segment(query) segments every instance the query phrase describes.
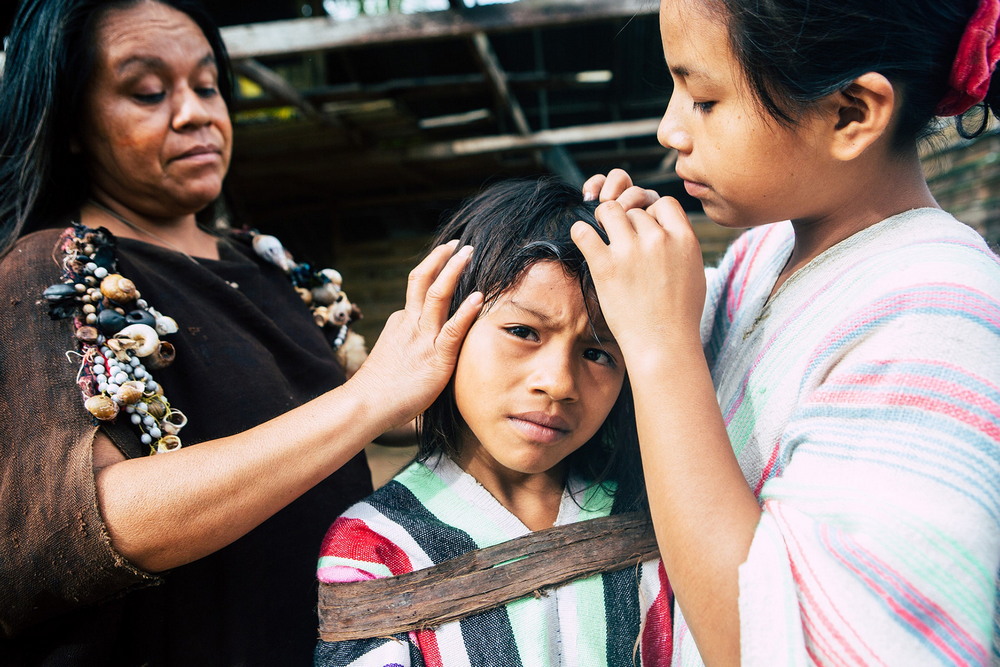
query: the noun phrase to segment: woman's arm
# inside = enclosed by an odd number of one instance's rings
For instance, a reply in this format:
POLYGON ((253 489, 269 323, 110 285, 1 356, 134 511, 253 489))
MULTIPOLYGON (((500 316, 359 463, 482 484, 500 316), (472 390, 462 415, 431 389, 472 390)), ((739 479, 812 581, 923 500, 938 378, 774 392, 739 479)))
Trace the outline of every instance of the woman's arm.
POLYGON ((454 243, 437 248, 410 274, 405 309, 392 315, 367 361, 346 384, 246 432, 161 455, 125 460, 107 437, 99 434, 94 447, 94 464, 99 507, 115 548, 139 567, 153 572, 172 568, 204 557, 241 537, 343 465, 377 436, 413 418, 437 396, 450 378, 462 339, 477 315, 482 302, 481 294, 472 294, 449 320, 447 313, 456 282, 471 254, 471 247, 454 254, 454 243))
POLYGON ((678 601, 706 664, 738 664, 740 653, 738 599, 738 567, 745 562, 760 514, 759 507, 740 470, 730 444, 700 340, 699 328, 705 293, 705 276, 698 242, 680 205, 671 198, 662 198, 646 211, 636 208, 626 210, 617 201, 607 201, 598 208, 598 218, 611 238, 608 246, 592 230, 581 224, 574 227, 573 238, 588 260, 595 281, 602 310, 622 350, 635 399, 636 417, 652 517, 665 568, 678 601))

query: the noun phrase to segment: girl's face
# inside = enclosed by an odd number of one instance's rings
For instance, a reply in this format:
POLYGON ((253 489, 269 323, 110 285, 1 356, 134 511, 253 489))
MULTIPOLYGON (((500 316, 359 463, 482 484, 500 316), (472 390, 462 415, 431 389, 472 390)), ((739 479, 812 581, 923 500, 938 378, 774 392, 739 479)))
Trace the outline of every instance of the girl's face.
POLYGON ((821 201, 832 161, 819 142, 823 139, 821 114, 810 114, 793 128, 782 127, 764 111, 755 98, 731 50, 725 21, 712 0, 661 0, 660 23, 664 54, 675 86, 657 133, 661 145, 678 150, 676 170, 688 193, 700 200, 708 217, 725 226, 746 227, 788 219, 811 219, 825 203, 821 201))
POLYGON ((623 385, 624 369, 621 352, 599 314, 592 322, 578 280, 567 275, 557 262, 542 261, 530 266, 520 283, 503 293, 469 330, 458 360, 454 378, 455 403, 466 425, 459 462, 465 470, 482 481, 485 476, 516 482, 537 474, 562 475, 561 462, 596 433, 613 407, 623 385))
POLYGON ((95 195, 112 200, 150 217, 176 217, 199 211, 218 196, 230 159, 232 130, 227 108, 217 88, 218 71, 211 46, 196 23, 185 14, 159 2, 145 2, 125 8, 110 10, 100 23, 95 38, 97 61, 87 96, 79 140, 95 195))

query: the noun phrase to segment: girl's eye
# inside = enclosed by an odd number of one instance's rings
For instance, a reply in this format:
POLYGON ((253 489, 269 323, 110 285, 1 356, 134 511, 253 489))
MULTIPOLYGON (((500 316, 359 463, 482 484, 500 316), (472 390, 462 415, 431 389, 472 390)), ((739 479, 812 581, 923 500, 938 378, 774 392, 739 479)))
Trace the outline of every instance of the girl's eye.
POLYGON ((504 328, 508 333, 519 338, 530 340, 537 340, 537 335, 534 330, 529 327, 522 325, 515 325, 504 328))
POLYGON ((710 112, 716 103, 715 101, 694 101, 693 104, 693 108, 697 111, 702 113, 706 113, 710 112))
POLYGON ((603 350, 598 348, 588 348, 583 355, 585 359, 604 365, 612 366, 612 367, 616 365, 614 359, 610 354, 603 350))
POLYGON ((165 98, 165 92, 161 92, 154 93, 137 93, 133 95, 134 99, 143 104, 157 104, 165 98))
POLYGON ((210 98, 215 96, 219 91, 214 87, 199 87, 195 89, 198 95, 203 98, 210 98))

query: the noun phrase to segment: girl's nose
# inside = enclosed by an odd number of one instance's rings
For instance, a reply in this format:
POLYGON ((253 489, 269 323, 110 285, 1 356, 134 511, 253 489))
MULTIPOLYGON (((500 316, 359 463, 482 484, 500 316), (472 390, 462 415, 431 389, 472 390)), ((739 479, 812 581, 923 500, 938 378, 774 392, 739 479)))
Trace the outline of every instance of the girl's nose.
POLYGON ((531 377, 531 387, 532 391, 545 393, 553 402, 571 402, 577 400, 578 396, 577 381, 572 361, 567 353, 561 351, 538 358, 531 377))
POLYGON ((676 149, 679 153, 689 153, 692 147, 690 134, 684 129, 682 115, 679 108, 680 105, 676 95, 672 95, 657 130, 657 140, 663 147, 676 149))

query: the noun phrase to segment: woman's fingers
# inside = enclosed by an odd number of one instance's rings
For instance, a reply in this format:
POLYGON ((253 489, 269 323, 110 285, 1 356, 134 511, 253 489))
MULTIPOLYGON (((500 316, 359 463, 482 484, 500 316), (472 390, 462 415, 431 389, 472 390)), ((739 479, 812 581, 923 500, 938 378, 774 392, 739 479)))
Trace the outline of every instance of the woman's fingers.
POLYGON ((469 246, 464 246, 449 259, 435 277, 425 293, 419 316, 418 324, 423 328, 440 329, 448 317, 448 311, 461 274, 467 265, 473 253, 473 248, 469 246))
POLYGON ((465 336, 483 305, 483 295, 476 292, 467 297, 452 316, 448 317, 450 304, 462 273, 472 256, 473 248, 466 246, 454 252, 457 243, 451 242, 434 249, 410 274, 405 307, 389 317, 368 358, 348 384, 371 397, 377 397, 379 411, 384 412, 385 428, 392 427, 411 419, 430 404, 446 385, 450 378, 465 336))
POLYGON ((457 358, 465 336, 475 321, 484 303, 482 292, 473 292, 462 303, 451 318, 441 327, 436 346, 441 356, 452 366, 457 358))
POLYGON ((418 316, 422 310, 427 292, 444 267, 454 258, 454 251, 458 244, 458 240, 453 240, 435 248, 409 273, 406 293, 404 310, 418 316))

